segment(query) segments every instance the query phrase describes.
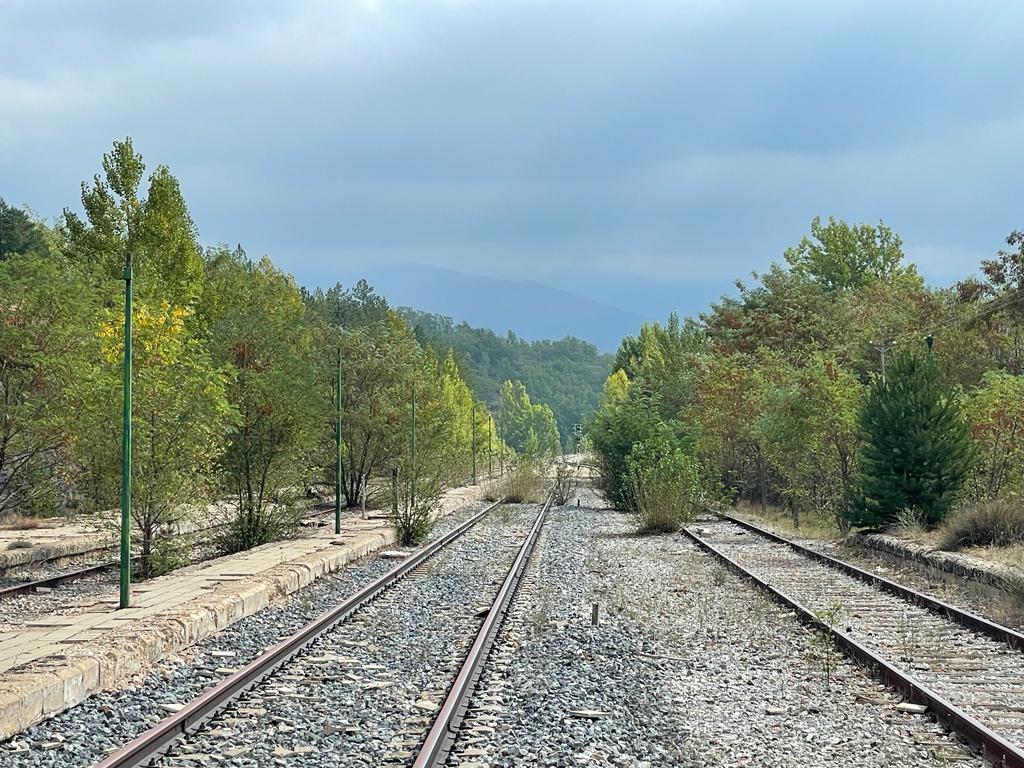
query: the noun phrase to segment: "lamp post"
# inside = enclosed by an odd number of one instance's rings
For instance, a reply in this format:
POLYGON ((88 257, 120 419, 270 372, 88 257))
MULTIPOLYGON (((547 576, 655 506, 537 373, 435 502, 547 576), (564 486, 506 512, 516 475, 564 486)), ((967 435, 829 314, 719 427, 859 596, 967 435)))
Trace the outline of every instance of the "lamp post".
POLYGON ((477 467, 476 444, 477 440, 476 425, 477 406, 474 400, 471 410, 471 425, 472 439, 471 443, 472 459, 472 479, 473 485, 477 485, 477 467))
POLYGON ((340 346, 337 351, 337 366, 335 387, 336 405, 336 419, 335 442, 336 461, 335 472, 335 535, 341 534, 341 511, 342 477, 341 432, 342 427, 341 420, 342 413, 341 390, 341 369, 342 357, 340 346))
POLYGON ((125 266, 123 275, 125 283, 124 320, 123 407, 122 440, 121 526, 120 531, 120 540, 119 609, 130 608, 131 552, 130 528, 131 512, 132 446, 132 298, 133 256, 130 250, 126 255, 125 266))
POLYGON ((411 403, 412 409, 411 452, 410 502, 409 511, 415 508, 417 466, 416 465, 416 390, 415 383, 412 384, 412 399, 411 403))

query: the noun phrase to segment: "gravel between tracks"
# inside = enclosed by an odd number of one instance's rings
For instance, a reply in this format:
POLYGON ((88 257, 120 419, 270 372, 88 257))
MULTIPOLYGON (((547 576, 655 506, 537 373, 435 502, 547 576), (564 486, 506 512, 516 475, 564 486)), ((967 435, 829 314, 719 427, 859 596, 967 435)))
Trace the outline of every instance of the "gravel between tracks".
MULTIPOLYGON (((219 669, 240 667, 283 637, 291 634, 320 614, 394 566, 394 560, 375 556, 356 563, 291 595, 286 599, 238 622, 227 629, 190 648, 186 655, 167 659, 123 688, 93 696, 82 704, 39 724, 0 744, 0 764, 7 768, 88 768, 111 751, 153 725, 174 705, 186 703, 222 677, 219 669)), ((442 535, 487 505, 481 501, 445 517, 438 524, 433 537, 442 535)))
POLYGON ((833 625, 890 661, 1015 744, 1024 744, 1024 725, 1016 713, 1024 690, 1024 654, 929 610, 882 591, 865 582, 814 561, 797 552, 726 521, 710 521, 694 527, 698 534, 749 570, 812 611, 834 613, 833 625))
MULTIPOLYGON (((819 636, 679 536, 639 537, 631 534, 632 520, 611 511, 556 507, 542 540, 542 547, 500 637, 448 765, 468 768, 487 766, 825 766, 985 766, 929 718, 896 712, 897 697, 837 655, 830 687, 825 688, 819 636), (601 625, 591 627, 591 604, 601 605, 601 625)), ((583 504, 597 504, 590 492, 581 491, 583 504)))
POLYGON ((409 578, 313 644, 265 683, 249 692, 203 729, 175 746, 162 766, 205 762, 201 755, 227 756, 219 765, 252 768, 269 765, 275 758, 287 759, 289 765, 358 768, 408 765, 482 621, 479 609, 488 607, 540 508, 534 504, 502 507, 483 519, 455 543, 419 568, 409 578))

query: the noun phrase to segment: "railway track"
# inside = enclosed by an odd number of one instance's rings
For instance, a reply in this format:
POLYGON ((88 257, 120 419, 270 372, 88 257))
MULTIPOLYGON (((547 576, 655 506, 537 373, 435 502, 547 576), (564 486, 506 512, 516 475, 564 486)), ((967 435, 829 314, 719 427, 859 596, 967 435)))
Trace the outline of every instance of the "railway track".
MULTIPOLYGON (((158 764, 167 766, 188 765, 188 752, 241 754, 270 733, 297 733, 327 750, 364 757, 352 765, 409 765, 418 753, 439 756, 454 736, 464 707, 534 547, 550 506, 550 499, 538 512, 509 507, 495 513, 501 502, 492 504, 440 539, 416 551, 389 572, 281 642, 100 762, 96 768, 122 768, 158 764), (400 658, 399 670, 391 671, 380 657, 389 644, 400 658), (398 625, 413 613, 417 622, 413 634, 398 625), (468 574, 453 589, 441 585, 463 571, 468 574), (364 717, 360 729, 345 720, 350 717, 364 717), (234 744, 223 743, 223 734, 234 735, 234 744), (414 703, 405 692, 419 690, 414 703)), ((276 741, 272 751, 264 742, 249 758, 273 762, 275 758, 306 755, 312 746, 285 747, 276 741)))
MULTIPOLYGON (((14 583, 0 588, 0 601, 24 595, 37 593, 41 590, 47 591, 68 583, 117 570, 119 566, 119 560, 113 559, 79 568, 70 569, 38 579, 31 579, 14 583)), ((316 505, 314 509, 314 513, 303 518, 300 525, 306 528, 322 527, 327 524, 325 515, 333 505, 316 505)), ((212 526, 182 534, 197 540, 204 536, 221 529, 221 526, 212 526)), ((32 567, 45 566, 54 560, 66 559, 67 555, 40 561, 32 567)), ((191 566, 208 558, 200 558, 189 563, 191 566)), ((116 544, 106 549, 96 551, 115 551, 116 544)), ((87 558, 91 553, 84 553, 74 559, 87 558)), ((32 570, 31 566, 25 566, 22 570, 32 570)), ((140 558, 134 557, 132 563, 137 563, 140 558)))
POLYGON ((692 526, 683 533, 735 571, 763 588, 777 601, 793 609, 801 619, 829 633, 843 651, 881 676, 888 684, 901 691, 907 702, 925 707, 941 721, 974 744, 991 763, 1009 768, 1024 768, 1024 635, 791 541, 743 520, 730 517, 692 526))

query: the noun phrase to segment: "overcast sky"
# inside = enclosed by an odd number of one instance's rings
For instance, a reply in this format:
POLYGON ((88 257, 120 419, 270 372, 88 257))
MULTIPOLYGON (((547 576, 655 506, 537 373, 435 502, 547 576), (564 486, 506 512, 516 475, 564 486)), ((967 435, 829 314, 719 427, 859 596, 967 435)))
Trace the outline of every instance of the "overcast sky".
POLYGON ((413 261, 477 274, 535 280, 659 318, 674 307, 693 314, 752 269, 763 269, 803 235, 815 214, 891 224, 929 281, 942 284, 974 271, 979 259, 994 254, 1010 229, 1023 227, 1024 109, 1022 101, 1024 5, 1004 2, 760 2, 465 0, 119 3, 106 0, 0 0, 0 196, 50 217, 77 201, 80 181, 91 177, 112 140, 130 134, 151 168, 164 162, 180 180, 204 242, 242 243, 253 256, 267 253, 306 284, 346 280, 364 264, 413 261))

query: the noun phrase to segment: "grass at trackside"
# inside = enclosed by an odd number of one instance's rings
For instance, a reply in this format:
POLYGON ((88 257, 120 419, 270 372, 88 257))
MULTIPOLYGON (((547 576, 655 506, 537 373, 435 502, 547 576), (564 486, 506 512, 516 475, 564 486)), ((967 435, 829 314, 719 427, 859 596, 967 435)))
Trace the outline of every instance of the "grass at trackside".
POLYGON ((733 510, 736 516, 754 523, 762 522, 784 535, 802 538, 835 541, 841 537, 833 518, 814 515, 800 515, 798 526, 790 512, 780 507, 759 505, 742 501, 737 503, 733 510))

